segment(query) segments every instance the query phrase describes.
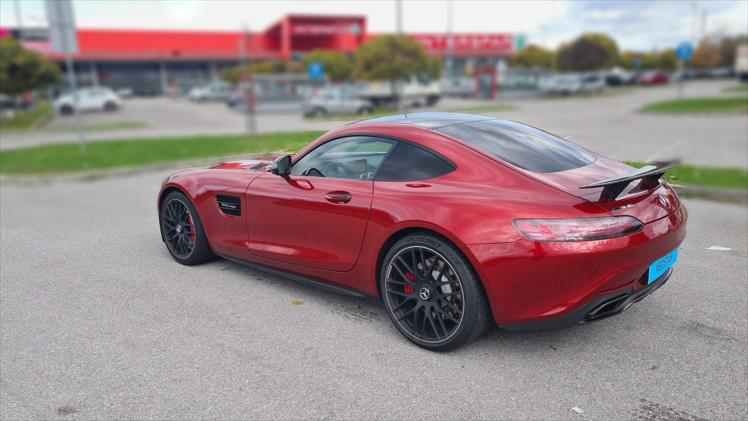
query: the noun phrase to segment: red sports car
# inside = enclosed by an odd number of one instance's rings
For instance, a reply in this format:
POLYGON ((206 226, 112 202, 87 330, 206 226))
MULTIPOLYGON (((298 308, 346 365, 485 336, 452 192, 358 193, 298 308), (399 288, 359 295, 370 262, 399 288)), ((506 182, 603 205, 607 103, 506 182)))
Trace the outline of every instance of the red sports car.
POLYGON ((165 179, 158 198, 161 235, 173 258, 184 265, 198 264, 219 256, 301 281, 352 294, 380 297, 396 328, 413 343, 432 350, 449 350, 475 338, 495 323, 506 329, 554 328, 597 320, 620 313, 664 284, 670 276, 686 231, 686 212, 673 189, 660 179, 669 166, 655 165, 637 169, 602 156, 539 129, 508 120, 466 114, 420 113, 368 119, 328 132, 294 156, 285 155, 272 162, 238 161, 175 174, 165 179))

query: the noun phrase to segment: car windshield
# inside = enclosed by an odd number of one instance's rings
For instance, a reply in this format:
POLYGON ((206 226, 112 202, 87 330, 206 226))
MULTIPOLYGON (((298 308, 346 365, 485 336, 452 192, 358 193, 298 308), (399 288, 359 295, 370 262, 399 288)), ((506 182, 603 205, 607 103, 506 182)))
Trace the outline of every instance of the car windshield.
POLYGON ((547 173, 564 171, 581 167, 589 164, 595 161, 595 156, 583 149, 561 138, 541 130, 512 121, 496 119, 491 119, 444 126, 435 130, 455 138, 487 154, 525 170, 540 173, 547 173))

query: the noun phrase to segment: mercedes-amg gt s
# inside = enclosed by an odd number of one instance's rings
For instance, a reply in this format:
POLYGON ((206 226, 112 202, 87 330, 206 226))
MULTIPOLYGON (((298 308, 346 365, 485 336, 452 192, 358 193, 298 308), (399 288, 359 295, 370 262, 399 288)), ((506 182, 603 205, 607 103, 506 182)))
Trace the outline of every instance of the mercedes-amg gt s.
POLYGON ((380 297, 394 325, 408 340, 431 350, 449 350, 475 338, 494 323, 506 329, 554 328, 593 321, 618 314, 663 285, 670 276, 686 231, 686 212, 674 190, 660 179, 670 165, 657 164, 638 169, 607 158, 544 131, 509 120, 468 114, 418 113, 376 118, 350 124, 325 134, 294 156, 282 156, 273 161, 237 161, 176 173, 165 180, 157 200, 162 239, 176 262, 196 265, 219 256, 301 281, 352 294, 380 297))

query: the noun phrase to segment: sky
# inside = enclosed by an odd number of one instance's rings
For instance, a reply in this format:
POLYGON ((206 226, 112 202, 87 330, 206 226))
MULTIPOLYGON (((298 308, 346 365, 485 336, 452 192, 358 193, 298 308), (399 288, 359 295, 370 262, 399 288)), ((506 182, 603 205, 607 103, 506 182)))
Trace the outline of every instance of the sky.
MULTIPOLYGON (((554 48, 582 33, 592 31, 608 33, 614 37, 622 49, 647 50, 673 47, 682 41, 694 40, 701 34, 729 34, 748 33, 748 0, 718 1, 670 1, 528 0, 522 1, 438 0, 432 1, 402 0, 403 28, 405 32, 447 32, 450 9, 454 32, 506 32, 527 34, 528 42, 554 48)), ((84 28, 239 30, 244 27, 254 30, 263 30, 287 13, 366 15, 368 32, 396 32, 396 0, 280 0, 274 1, 206 0, 74 0, 77 25, 84 28)), ((25 26, 45 26, 46 22, 42 0, 0 0, 0 27, 16 26, 16 4, 19 9, 25 26)))

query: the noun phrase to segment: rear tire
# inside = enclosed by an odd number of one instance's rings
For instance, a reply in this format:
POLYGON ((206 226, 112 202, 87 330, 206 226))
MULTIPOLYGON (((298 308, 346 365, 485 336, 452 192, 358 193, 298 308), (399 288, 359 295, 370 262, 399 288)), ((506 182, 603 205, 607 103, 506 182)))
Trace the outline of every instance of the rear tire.
POLYGON ((214 259, 215 257, 211 249, 199 216, 192 202, 181 192, 175 191, 168 194, 163 201, 160 210, 160 226, 163 239, 171 256, 178 262, 185 265, 197 265, 214 259))
POLYGON ((436 235, 425 233, 408 236, 396 242, 387 252, 380 267, 379 282, 383 300, 389 316, 397 329, 408 339, 417 345, 433 351, 446 351, 454 349, 477 338, 492 326, 491 310, 480 280, 467 260, 454 245, 436 235))
POLYGON ((116 103, 112 102, 106 102, 104 106, 104 111, 111 112, 116 111, 118 107, 116 103))
POLYGON ((64 116, 69 116, 73 114, 74 113, 74 109, 72 106, 68 105, 63 105, 60 109, 60 114, 64 116))

